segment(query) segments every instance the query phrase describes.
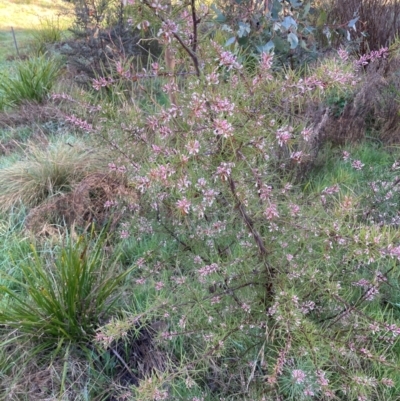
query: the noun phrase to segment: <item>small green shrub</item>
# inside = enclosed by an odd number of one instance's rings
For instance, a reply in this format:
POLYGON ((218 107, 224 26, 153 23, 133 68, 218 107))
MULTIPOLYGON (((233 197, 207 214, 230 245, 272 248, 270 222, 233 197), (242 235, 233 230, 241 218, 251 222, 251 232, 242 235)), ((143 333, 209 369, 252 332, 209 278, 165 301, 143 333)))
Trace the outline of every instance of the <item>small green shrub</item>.
POLYGON ((113 262, 105 258, 103 250, 105 238, 103 234, 98 240, 94 241, 80 237, 75 244, 70 238, 67 244, 54 254, 40 255, 33 245, 30 260, 15 261, 21 272, 22 278, 18 279, 2 274, 8 280, 14 283, 19 288, 14 290, 5 286, 1 286, 0 324, 17 329, 42 341, 51 340, 57 341, 62 339, 80 343, 84 342, 94 335, 96 329, 112 311, 118 297, 114 292, 129 272, 129 269, 122 273, 118 273, 116 267, 118 258, 114 258, 113 262))
POLYGON ((44 55, 17 62, 16 65, 15 74, 7 75, 3 75, 0 81, 0 107, 11 104, 19 105, 24 101, 43 102, 54 84, 59 74, 61 65, 60 59, 56 58, 48 58, 44 55))

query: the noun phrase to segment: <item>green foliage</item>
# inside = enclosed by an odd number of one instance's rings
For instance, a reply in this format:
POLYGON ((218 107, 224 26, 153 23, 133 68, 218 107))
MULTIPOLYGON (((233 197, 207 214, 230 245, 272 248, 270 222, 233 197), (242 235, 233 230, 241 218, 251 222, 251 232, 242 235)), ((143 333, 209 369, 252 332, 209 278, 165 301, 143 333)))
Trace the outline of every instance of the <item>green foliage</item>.
POLYGON ((63 36, 62 32, 63 32, 59 19, 55 20, 54 18, 52 19, 48 19, 42 20, 39 29, 32 32, 32 37, 33 39, 30 45, 31 52, 38 56, 43 55, 47 52, 47 48, 49 44, 53 44, 61 41, 63 36))
POLYGON ((21 271, 22 278, 18 279, 6 274, 1 274, 4 278, 13 282, 18 288, 13 290, 3 285, 1 289, 2 296, 0 308, 0 324, 16 329, 41 341, 52 341, 67 340, 79 344, 84 344, 94 335, 97 328, 112 312, 118 299, 116 291, 130 270, 120 273, 117 269, 117 257, 112 261, 105 259, 103 248, 107 237, 103 234, 98 239, 92 240, 81 237, 75 242, 71 239, 53 255, 40 254, 32 245, 31 254, 29 260, 18 260, 14 261, 21 271))
POLYGON ((258 53, 265 52, 269 53, 274 52, 277 60, 282 65, 294 68, 316 60, 324 49, 331 43, 330 39, 332 35, 338 35, 336 30, 341 30, 345 40, 350 40, 350 30, 355 28, 358 18, 349 19, 349 21, 341 21, 340 27, 335 27, 337 23, 327 24, 327 18, 329 11, 329 7, 317 0, 303 1, 292 0, 288 1, 274 0, 256 5, 245 1, 220 1, 213 8, 216 23, 227 33, 225 46, 235 44, 247 51, 258 53), (250 7, 251 12, 249 17, 248 11, 250 7))
POLYGON ((0 82, 0 100, 3 108, 8 105, 17 105, 25 101, 43 102, 51 89, 60 73, 61 63, 60 59, 56 58, 49 58, 43 55, 38 57, 33 57, 26 60, 16 62, 14 66, 14 72, 8 75, 3 73, 0 82))
POLYGON ((353 97, 353 95, 352 91, 350 91, 344 92, 338 89, 339 90, 332 91, 330 92, 325 101, 328 107, 330 107, 332 114, 337 118, 339 118, 342 114, 345 108, 349 101, 351 101, 353 97))

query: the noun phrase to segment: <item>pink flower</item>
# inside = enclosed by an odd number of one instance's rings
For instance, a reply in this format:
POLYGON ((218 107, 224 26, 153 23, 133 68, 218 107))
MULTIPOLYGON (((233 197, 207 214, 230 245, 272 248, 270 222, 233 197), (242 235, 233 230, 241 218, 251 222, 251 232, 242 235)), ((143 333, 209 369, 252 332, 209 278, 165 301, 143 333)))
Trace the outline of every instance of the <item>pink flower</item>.
POLYGON ((222 162, 218 167, 216 173, 221 179, 223 181, 227 181, 228 178, 231 174, 231 170, 233 166, 234 168, 234 163, 228 163, 222 162))
POLYGON ((279 146, 283 146, 285 144, 292 138, 292 134, 290 133, 294 130, 292 129, 294 128, 285 126, 277 130, 276 135, 276 137, 278 141, 279 146))
POLYGON ((293 217, 297 216, 298 215, 300 211, 300 207, 298 205, 294 204, 290 204, 289 207, 290 211, 290 215, 293 217))
POLYGON ((218 265, 215 263, 210 264, 212 265, 207 265, 203 267, 198 270, 198 274, 202 277, 204 277, 216 272, 217 272, 218 268, 218 265))
POLYGON ((264 212, 264 214, 268 220, 272 220, 279 217, 279 215, 276 204, 270 203, 270 204, 266 209, 264 212))
POLYGON ((232 69, 233 68, 237 69, 241 69, 242 67, 237 61, 235 55, 228 51, 222 51, 218 59, 220 63, 219 65, 228 67, 228 71, 232 69))
POLYGON ((360 170, 366 165, 364 164, 359 160, 354 160, 352 163, 352 167, 357 170, 360 170))
POLYGON ((394 381, 392 379, 386 378, 382 378, 381 381, 382 384, 388 387, 394 387, 394 381))
POLYGON ((199 141, 195 140, 191 141, 190 140, 186 146, 185 146, 189 153, 189 155, 195 155, 199 153, 200 145, 199 141))
POLYGON ((301 136, 303 137, 304 141, 308 142, 310 139, 313 133, 313 130, 310 128, 304 128, 301 132, 301 136))
POLYGON ((263 52, 261 55, 260 66, 261 70, 266 71, 268 71, 272 66, 273 58, 274 54, 263 52))
POLYGON ((337 51, 339 56, 342 61, 347 61, 349 56, 348 52, 345 49, 341 48, 337 51))
POLYGON ((184 197, 176 202, 176 205, 181 214, 186 215, 189 213, 191 202, 189 201, 184 197))
POLYGON ((157 16, 160 10, 161 12, 167 8, 161 4, 160 0, 153 0, 150 5, 150 7, 154 9, 156 14, 157 16))
POLYGON ((217 113, 227 113, 232 116, 235 106, 235 104, 230 102, 227 98, 222 99, 218 97, 217 97, 215 101, 211 106, 212 110, 216 112, 217 113))
POLYGON ((318 382, 321 386, 322 387, 328 386, 329 382, 330 381, 326 378, 325 377, 325 372, 321 371, 317 371, 317 375, 318 379, 317 380, 318 382))
POLYGON ((304 156, 302 151, 296 151, 298 152, 293 152, 290 157, 292 160, 298 164, 300 164, 302 162, 303 156, 304 156))
POLYGON ((66 116, 66 121, 71 123, 75 125, 77 127, 87 132, 91 132, 93 130, 93 126, 86 121, 79 118, 73 115, 69 116, 66 116))
POLYGON ((329 195, 333 195, 331 194, 338 193, 340 190, 340 188, 338 184, 336 184, 330 187, 326 187, 322 192, 322 194, 329 195))
POLYGON ((224 138, 228 138, 232 136, 233 134, 233 128, 232 126, 227 120, 215 119, 214 124, 214 134, 219 136, 223 136, 224 138))
POLYGON ((304 371, 297 369, 296 369, 292 371, 292 377, 295 381, 295 383, 299 384, 304 382, 306 375, 304 371))
POLYGON ((209 73, 211 74, 206 75, 206 80, 208 85, 218 85, 219 83, 219 74, 214 71, 215 72, 209 73))
POLYGON ((162 282, 156 282, 155 284, 155 288, 158 292, 159 291, 163 288, 165 284, 162 282))
POLYGON ((137 28, 141 30, 142 28, 145 32, 149 27, 150 25, 150 22, 146 20, 142 21, 137 25, 137 28))
POLYGON ((120 234, 120 238, 123 239, 129 238, 130 235, 128 231, 126 230, 122 230, 120 234))

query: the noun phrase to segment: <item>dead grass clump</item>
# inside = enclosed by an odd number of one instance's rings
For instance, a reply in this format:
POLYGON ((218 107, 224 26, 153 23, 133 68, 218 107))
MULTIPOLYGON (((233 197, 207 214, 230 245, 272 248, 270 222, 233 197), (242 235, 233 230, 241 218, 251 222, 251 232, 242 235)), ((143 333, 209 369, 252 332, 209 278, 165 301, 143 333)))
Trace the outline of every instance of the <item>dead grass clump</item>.
POLYGON ((376 50, 384 46, 388 46, 394 39, 400 30, 400 0, 332 0, 332 6, 330 14, 330 22, 337 24, 346 24, 356 16, 359 16, 358 27, 361 22, 361 28, 356 32, 352 31, 351 35, 360 43, 360 53, 366 53, 371 50, 376 50), (367 35, 363 35, 364 31, 367 35))
POLYGON ((316 125, 320 126, 318 141, 323 142, 327 141, 339 145, 351 142, 357 142, 366 138, 370 138, 386 144, 400 143, 400 80, 397 72, 400 59, 400 55, 392 51, 390 59, 375 61, 366 67, 365 74, 357 90, 346 99, 335 98, 338 104, 330 104, 323 109, 317 105, 308 111, 308 118, 316 125))
POLYGON ((70 192, 73 186, 95 172, 104 171, 106 167, 103 155, 78 143, 71 145, 58 141, 43 149, 35 144, 29 143, 24 159, 0 170, 0 211, 7 211, 17 203, 20 202, 29 208, 38 206, 47 199, 59 194, 70 192))
POLYGON ((85 228, 93 223, 100 228, 109 223, 111 231, 115 228, 123 216, 124 212, 123 208, 114 209, 113 207, 107 207, 107 205, 115 205, 119 203, 128 204, 133 204, 137 203, 136 193, 133 188, 129 187, 125 178, 121 175, 98 172, 89 175, 79 182, 74 185, 71 192, 57 195, 32 209, 28 215, 26 221, 26 227, 31 231, 39 235, 51 236, 58 233, 59 227, 66 227, 70 228, 74 226, 85 228))
POLYGON ((31 125, 37 123, 41 123, 60 120, 64 117, 59 109, 53 105, 49 104, 24 103, 8 112, 0 112, 0 128, 4 128, 15 127, 23 125, 31 125))

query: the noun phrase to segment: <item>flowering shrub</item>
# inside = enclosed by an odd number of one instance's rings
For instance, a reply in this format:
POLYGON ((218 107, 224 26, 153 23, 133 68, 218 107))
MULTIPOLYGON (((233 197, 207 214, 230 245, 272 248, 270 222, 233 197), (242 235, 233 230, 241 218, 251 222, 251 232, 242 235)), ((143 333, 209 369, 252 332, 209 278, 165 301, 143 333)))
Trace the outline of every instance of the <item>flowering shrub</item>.
MULTIPOLYGON (((171 367, 140 383, 136 390, 138 399, 181 399, 183 390, 188 400, 244 397, 267 400, 356 399, 392 398, 399 390, 397 341, 400 330, 396 301, 399 235, 384 225, 360 219, 360 199, 336 183, 312 195, 302 190, 299 172, 312 161, 321 142, 321 125, 305 119, 306 109, 331 94, 355 88, 362 76, 344 49, 332 58, 321 62, 303 76, 294 71, 273 72, 273 54, 262 52, 254 69, 246 67, 240 53, 234 54, 207 35, 199 36, 209 11, 192 1, 188 8, 170 7, 162 2, 144 0, 137 8, 137 24, 155 20, 162 23, 157 35, 165 50, 165 59, 139 72, 132 66, 116 69, 119 83, 128 82, 139 96, 129 110, 122 104, 118 119, 109 119, 105 100, 90 130, 115 150, 116 159, 111 168, 120 168, 140 195, 120 236, 136 252, 133 261, 137 268, 132 276, 135 298, 146 298, 137 311, 143 324, 159 319, 168 323, 155 335, 161 347, 172 350, 171 367), (146 86, 149 81, 161 86, 169 100, 161 102, 146 86)), ((94 91, 119 90, 114 78, 98 77, 93 83, 94 91)), ((358 175, 370 168, 365 160, 353 159, 349 152, 343 161, 358 175)), ((108 334, 112 331, 108 325, 105 331, 98 330, 97 338, 113 341, 108 334)), ((84 130, 88 127, 78 116, 68 121, 84 130)))

